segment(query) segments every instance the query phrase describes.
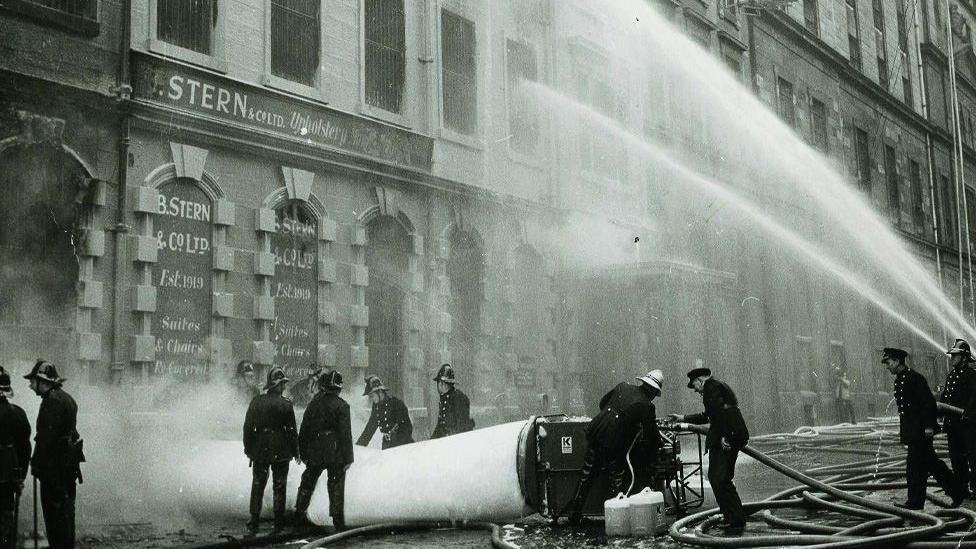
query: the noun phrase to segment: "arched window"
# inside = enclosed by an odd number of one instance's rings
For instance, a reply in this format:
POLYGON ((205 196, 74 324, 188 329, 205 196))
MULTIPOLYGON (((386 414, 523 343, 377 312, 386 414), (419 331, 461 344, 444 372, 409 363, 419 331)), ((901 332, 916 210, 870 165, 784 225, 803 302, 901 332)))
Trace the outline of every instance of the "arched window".
POLYGON ((201 380, 205 379, 209 374, 213 287, 212 200, 193 179, 179 178, 158 185, 159 201, 154 222, 154 228, 158 250, 157 261, 153 266, 153 281, 157 294, 157 308, 153 318, 152 332, 156 337, 156 358, 153 372, 154 376, 201 380))
POLYGON ((366 304, 369 309, 369 324, 365 333, 369 354, 368 374, 379 375, 387 388, 397 394, 403 395, 401 375, 405 346, 404 308, 407 291, 406 281, 411 245, 409 236, 399 221, 390 216, 378 216, 367 224, 366 264, 369 270, 369 283, 365 290, 366 304))
POLYGON ((275 305, 275 317, 272 323, 271 338, 275 345, 275 364, 284 368, 287 375, 293 378, 305 375, 312 363, 316 362, 318 337, 318 288, 317 271, 318 255, 317 220, 305 203, 293 199, 276 208, 276 231, 271 236, 271 244, 276 263, 271 292, 275 305))
MULTIPOLYGON (((476 237, 468 232, 454 231, 450 240, 450 254, 447 261, 446 270, 451 292, 451 299, 448 310, 452 318, 452 331, 449 345, 455 370, 465 376, 476 371, 475 360, 478 350, 478 336, 481 331, 481 311, 483 299, 483 284, 485 264, 482 248, 476 237)), ((479 386, 486 386, 478 380, 479 386)))
POLYGON ((75 248, 78 243, 79 208, 86 179, 83 167, 61 149, 43 145, 12 146, 0 153, 0 189, 9 198, 0 202, 0 329, 3 335, 3 351, 9 356, 35 357, 41 356, 61 366, 77 359, 72 337, 75 327, 76 288, 79 274, 75 248))

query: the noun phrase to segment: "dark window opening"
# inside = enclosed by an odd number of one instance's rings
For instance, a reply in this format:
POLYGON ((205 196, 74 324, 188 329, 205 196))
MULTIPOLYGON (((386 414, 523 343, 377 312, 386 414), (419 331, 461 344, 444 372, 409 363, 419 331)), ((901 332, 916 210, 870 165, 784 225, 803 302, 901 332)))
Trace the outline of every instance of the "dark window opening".
POLYGON ((897 162, 895 149, 887 144, 884 149, 884 158, 888 197, 888 205, 890 217, 896 225, 900 225, 900 198, 899 179, 897 171, 897 162))
POLYGON ((817 0, 803 0, 804 24, 806 28, 819 37, 819 25, 818 2, 817 0))
POLYGON ((532 153, 536 148, 539 136, 539 118, 533 93, 522 84, 537 81, 537 70, 535 53, 529 45, 515 41, 507 40, 507 68, 509 99, 509 128, 510 136, 509 145, 514 150, 525 153, 532 153))
POLYGON ((780 117, 791 127, 795 126, 795 111, 793 93, 793 84, 779 76, 777 80, 777 90, 779 110, 780 117))
POLYGON ((403 0, 365 0, 365 99, 367 104, 394 113, 400 113, 405 81, 405 18, 403 0))
POLYGON ((925 232, 923 228, 924 221, 923 198, 923 191, 920 164, 912 159, 909 163, 909 173, 911 185, 912 201, 912 218, 916 233, 922 236, 925 232))
POLYGON ((861 69, 861 53, 859 24, 856 0, 846 0, 847 22, 848 33, 849 53, 851 63, 853 67, 859 70, 861 69))
POLYGON ((860 190, 867 193, 871 193, 871 163, 868 135, 867 132, 859 128, 854 128, 855 140, 855 149, 857 176, 860 190))
POLYGON ((315 81, 319 60, 319 0, 271 0, 271 71, 273 75, 289 80, 311 86, 315 85, 315 81))
POLYGON ((394 217, 380 216, 369 222, 367 229, 366 263, 369 270, 369 283, 365 291, 365 299, 369 312, 369 324, 365 331, 365 338, 368 349, 368 374, 378 375, 393 394, 404 394, 401 375, 406 351, 406 331, 404 316, 407 306, 408 294, 405 290, 411 245, 409 236, 404 228, 394 217))
POLYGON ((213 33, 217 20, 217 0, 158 0, 157 25, 157 38, 162 41, 193 51, 208 55, 212 55, 213 45, 213 33))
POLYGON ((475 35, 475 27, 472 21, 465 19, 446 10, 442 10, 441 20, 442 46, 442 78, 443 112, 444 123, 446 127, 463 134, 473 135, 477 127, 477 93, 475 35))
POLYGON ((958 245, 957 202, 955 185, 951 183, 948 176, 940 175, 939 202, 939 208, 941 215, 942 241, 942 245, 950 248, 954 248, 958 245))
POLYGON ((829 147, 827 124, 827 110, 824 103, 816 99, 811 99, 811 133, 813 145, 823 152, 827 152, 829 147))

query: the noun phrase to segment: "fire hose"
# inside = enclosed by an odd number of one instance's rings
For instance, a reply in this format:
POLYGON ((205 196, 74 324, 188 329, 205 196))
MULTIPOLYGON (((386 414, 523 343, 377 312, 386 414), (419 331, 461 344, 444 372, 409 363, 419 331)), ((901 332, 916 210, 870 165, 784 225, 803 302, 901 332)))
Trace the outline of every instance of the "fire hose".
MULTIPOLYGON (((976 513, 967 509, 946 509, 930 513, 905 509, 856 495, 853 491, 875 491, 905 488, 906 482, 876 482, 880 479, 902 476, 903 472, 892 468, 902 466, 904 457, 884 451, 882 447, 898 445, 896 440, 889 440, 888 433, 864 426, 820 428, 803 428, 792 434, 758 437, 741 451, 751 458, 802 484, 758 502, 745 503, 743 507, 749 514, 761 511, 760 516, 771 527, 793 531, 789 533, 727 538, 707 534, 708 527, 720 519, 719 510, 712 509, 684 517, 671 525, 670 536, 677 541, 690 545, 714 547, 760 547, 807 546, 819 548, 876 547, 886 545, 914 548, 976 548, 976 540, 964 540, 968 532, 960 532, 976 524, 976 513), (866 450, 849 447, 853 441, 878 443, 874 459, 844 464, 823 466, 801 472, 778 461, 756 447, 787 444, 786 451, 798 449, 862 455, 866 450), (771 510, 785 508, 818 509, 860 519, 860 523, 846 528, 777 517, 771 510), (803 446, 798 443, 824 434, 841 436, 818 446, 803 446), (912 528, 897 527, 907 521, 923 524, 912 528), (814 476, 829 476, 822 482, 814 476), (851 435, 867 430, 867 434, 851 435), (831 445, 840 440, 842 445, 831 445)), ((672 429, 702 434, 707 430, 703 426, 680 424, 672 429)), ((962 413, 948 407, 940 406, 943 412, 962 413)), ((942 501, 929 496, 937 505, 946 506, 942 501)))
POLYGON ((313 541, 304 545, 301 549, 313 549, 326 546, 353 537, 371 534, 388 534, 396 532, 401 532, 447 528, 482 530, 490 530, 492 547, 503 549, 518 549, 518 546, 503 539, 501 526, 494 523, 478 521, 458 521, 456 522, 391 522, 355 528, 333 534, 313 541))

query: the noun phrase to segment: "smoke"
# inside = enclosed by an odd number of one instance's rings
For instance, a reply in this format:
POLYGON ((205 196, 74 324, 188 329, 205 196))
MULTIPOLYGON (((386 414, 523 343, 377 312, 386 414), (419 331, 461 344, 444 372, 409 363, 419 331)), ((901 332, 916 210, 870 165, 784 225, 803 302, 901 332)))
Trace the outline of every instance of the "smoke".
POLYGON ((573 212, 559 226, 541 229, 538 235, 538 242, 541 248, 554 253, 566 267, 577 269, 593 268, 640 261, 643 255, 650 252, 652 229, 647 226, 636 226, 581 213, 573 212))

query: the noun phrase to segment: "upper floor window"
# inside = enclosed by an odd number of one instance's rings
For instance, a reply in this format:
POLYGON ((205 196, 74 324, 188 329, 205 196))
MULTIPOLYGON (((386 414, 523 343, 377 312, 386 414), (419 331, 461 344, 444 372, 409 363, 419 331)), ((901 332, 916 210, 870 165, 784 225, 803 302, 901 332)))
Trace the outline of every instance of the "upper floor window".
POLYGON ((818 0, 803 0, 804 26, 814 34, 819 36, 819 23, 818 0))
POLYGON ((365 66, 364 71, 365 100, 367 104, 394 113, 400 113, 405 79, 405 17, 403 0, 365 0, 364 7, 365 66))
POLYGON ((885 33, 883 13, 882 0, 872 0, 872 8, 877 61, 879 77, 879 83, 885 90, 889 90, 889 81, 885 33))
POLYGON ((861 70, 861 51, 859 27, 859 23, 856 0, 846 0, 847 22, 849 50, 849 54, 851 63, 856 69, 861 70))
POLYGON ((275 76, 314 87, 319 63, 319 0, 271 0, 270 34, 271 38, 271 73, 275 76))
POLYGON ((854 135, 855 157, 857 176, 860 189, 865 192, 870 193, 872 180, 871 167, 872 163, 868 136, 867 131, 854 127, 854 135))
POLYGON ((923 193, 921 171, 919 163, 910 159, 909 164, 910 190, 912 198, 912 220, 917 234, 924 234, 923 222, 924 224, 923 193))
POLYGON ((889 214, 895 225, 900 225, 900 210, 901 206, 900 183, 898 175, 896 154, 894 148, 889 145, 885 145, 884 150, 884 159, 887 184, 889 214))
POLYGON ((445 127, 466 135, 473 135, 477 128, 477 95, 475 26, 473 22, 443 9, 441 15, 442 78, 443 119, 445 127))
MULTIPOLYGON (((599 174, 609 179, 622 180, 626 166, 626 153, 621 139, 590 113, 582 116, 579 134, 579 154, 581 167, 587 172, 599 174)), ((592 107, 607 119, 604 124, 612 125, 619 123, 622 117, 620 96, 609 83, 607 78, 597 76, 582 67, 577 73, 577 94, 581 102, 592 107)))
POLYGON ((157 36, 160 40, 179 47, 206 55, 213 55, 213 46, 214 30, 217 22, 217 0, 157 0, 157 36))
POLYGON ((793 94, 793 84, 779 76, 777 82, 778 109, 781 117, 792 128, 795 124, 795 112, 793 94))
POLYGON ((535 150, 539 135, 539 119, 532 91, 527 89, 523 84, 537 80, 537 72, 536 57, 532 48, 527 44, 508 39, 506 50, 509 108, 509 130, 510 136, 509 145, 513 150, 525 153, 531 153, 535 150))
POLYGON ((810 111, 812 144, 818 149, 824 152, 828 152, 827 115, 827 109, 823 102, 816 99, 811 99, 810 111))
POLYGON ((7 0, 2 3, 2 8, 36 20, 48 23, 89 36, 97 35, 100 31, 98 19, 98 0, 7 0))

